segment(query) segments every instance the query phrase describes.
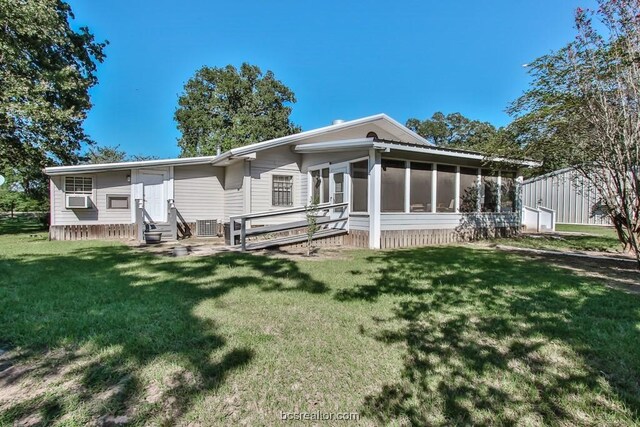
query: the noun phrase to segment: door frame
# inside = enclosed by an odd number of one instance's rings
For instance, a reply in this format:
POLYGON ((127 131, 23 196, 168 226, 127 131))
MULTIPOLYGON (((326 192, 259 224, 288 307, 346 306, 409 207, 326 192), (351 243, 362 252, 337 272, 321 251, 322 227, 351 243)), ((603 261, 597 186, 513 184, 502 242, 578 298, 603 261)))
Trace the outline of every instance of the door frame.
POLYGON ((144 184, 141 176, 145 173, 163 175, 163 199, 166 202, 162 204, 162 215, 161 213, 162 220, 157 222, 166 222, 168 217, 167 206, 167 201, 173 197, 173 172, 173 167, 170 168, 148 168, 133 170, 131 172, 131 182, 133 198, 132 207, 132 221, 135 222, 135 209, 137 209, 135 201, 137 199, 143 199, 144 191, 144 184))

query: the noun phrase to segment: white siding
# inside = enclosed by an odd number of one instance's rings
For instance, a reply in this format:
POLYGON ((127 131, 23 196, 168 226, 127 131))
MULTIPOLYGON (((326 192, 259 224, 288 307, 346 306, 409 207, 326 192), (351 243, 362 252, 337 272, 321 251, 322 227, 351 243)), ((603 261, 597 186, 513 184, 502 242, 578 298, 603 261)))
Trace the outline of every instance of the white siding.
POLYGON ((225 167, 224 184, 224 202, 225 206, 224 211, 224 221, 228 222, 230 216, 240 215, 246 213, 244 209, 244 188, 243 184, 245 167, 243 161, 238 162, 225 167))
POLYGON ((207 165, 193 165, 191 166, 175 166, 174 171, 174 197, 176 208, 185 221, 192 222, 202 219, 215 219, 221 222, 224 218, 224 210, 225 194, 223 186, 224 176, 224 168, 207 165))
POLYGON ((398 140, 398 136, 394 135, 374 124, 368 124, 366 125, 358 125, 348 129, 339 130, 327 133, 306 139, 302 143, 306 144, 309 143, 330 141, 354 139, 358 139, 365 138, 370 131, 375 132, 380 139, 394 140, 398 140))
POLYGON ((369 230, 369 215, 363 214, 359 214, 353 215, 353 214, 349 216, 349 228, 353 230, 369 230))
POLYGON ((53 198, 53 207, 55 211, 52 216, 52 225, 93 224, 126 224, 131 223, 131 207, 134 201, 129 199, 130 209, 107 209, 107 195, 116 195, 131 196, 131 185, 127 180, 130 170, 119 171, 82 175, 93 177, 93 192, 91 196, 92 208, 88 209, 77 209, 73 210, 65 208, 64 176, 57 176, 51 177, 51 182, 53 198))
POLYGON ((390 230, 411 230, 434 229, 453 229, 470 224, 485 224, 493 226, 518 226, 518 218, 515 213, 501 214, 474 214, 468 215, 449 213, 381 213, 381 229, 385 231, 390 230))

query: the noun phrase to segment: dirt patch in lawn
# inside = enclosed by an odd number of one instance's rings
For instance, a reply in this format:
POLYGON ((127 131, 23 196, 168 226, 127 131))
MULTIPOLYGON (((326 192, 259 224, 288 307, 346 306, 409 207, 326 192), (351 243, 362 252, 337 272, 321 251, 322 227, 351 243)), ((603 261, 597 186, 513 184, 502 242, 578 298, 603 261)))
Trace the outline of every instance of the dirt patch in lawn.
POLYGON ((355 249, 351 247, 333 246, 335 247, 319 247, 313 248, 309 257, 307 254, 307 248, 301 247, 288 247, 284 247, 255 251, 251 253, 278 258, 283 258, 291 260, 320 261, 335 259, 345 260, 351 258, 350 252, 351 252, 355 249))
POLYGON ((530 259, 543 261, 554 266, 571 271, 579 275, 600 280, 607 286, 633 293, 640 294, 640 271, 634 258, 625 254, 613 254, 605 252, 588 251, 583 252, 571 251, 557 251, 533 249, 496 245, 477 245, 480 247, 491 248, 523 255, 530 259))

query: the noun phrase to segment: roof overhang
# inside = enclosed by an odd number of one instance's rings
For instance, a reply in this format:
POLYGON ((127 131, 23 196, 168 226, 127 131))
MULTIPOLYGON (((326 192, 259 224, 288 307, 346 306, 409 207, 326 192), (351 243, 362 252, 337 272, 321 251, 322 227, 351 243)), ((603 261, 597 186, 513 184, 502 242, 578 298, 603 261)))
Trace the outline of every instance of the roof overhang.
POLYGON ((455 159, 471 160, 485 162, 494 162, 507 163, 527 167, 537 167, 542 164, 533 160, 508 158, 500 157, 492 157, 482 153, 463 150, 456 150, 433 146, 427 146, 398 142, 376 140, 372 138, 366 138, 362 139, 324 142, 297 145, 293 147, 293 151, 297 153, 304 153, 308 154, 326 152, 330 152, 351 151, 361 149, 372 149, 384 152, 406 152, 430 155, 455 159))
POLYGON ((97 164, 87 164, 68 166, 49 167, 44 169, 45 173, 50 176, 68 174, 74 174, 89 173, 111 171, 143 168, 164 167, 168 166, 191 165, 210 164, 217 157, 213 156, 206 156, 202 157, 198 157, 140 161, 115 163, 97 164))

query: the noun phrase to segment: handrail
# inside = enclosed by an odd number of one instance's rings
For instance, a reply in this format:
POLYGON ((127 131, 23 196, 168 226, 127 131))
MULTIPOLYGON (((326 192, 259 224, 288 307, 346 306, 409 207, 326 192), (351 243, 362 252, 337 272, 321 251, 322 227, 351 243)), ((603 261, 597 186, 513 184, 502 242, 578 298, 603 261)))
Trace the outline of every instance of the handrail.
POLYGON ((321 210, 334 208, 339 207, 347 206, 350 204, 347 202, 338 203, 332 204, 331 203, 319 204, 315 206, 305 206, 292 208, 288 208, 279 210, 271 211, 265 211, 253 213, 238 215, 230 217, 230 219, 246 219, 263 218, 273 216, 277 216, 290 214, 295 213, 305 212, 310 209, 314 209, 321 210))
MULTIPOLYGON (((320 204, 313 206, 308 206, 283 209, 275 211, 267 211, 254 213, 250 213, 236 216, 230 216, 230 244, 234 246, 236 237, 239 233, 240 239, 241 251, 246 251, 246 241, 247 231, 246 224, 247 220, 294 214, 295 213, 307 212, 311 210, 316 211, 324 211, 326 213, 331 209, 339 208, 343 207, 347 208, 341 213, 346 214, 344 218, 336 218, 329 222, 337 222, 348 221, 348 202, 343 202, 339 203, 330 203, 320 204), (240 223, 240 229, 236 231, 235 225, 238 220, 240 223)), ((265 233, 254 232, 250 234, 256 235, 269 233, 266 230, 265 233)), ((293 228, 300 228, 299 224, 293 228)))

